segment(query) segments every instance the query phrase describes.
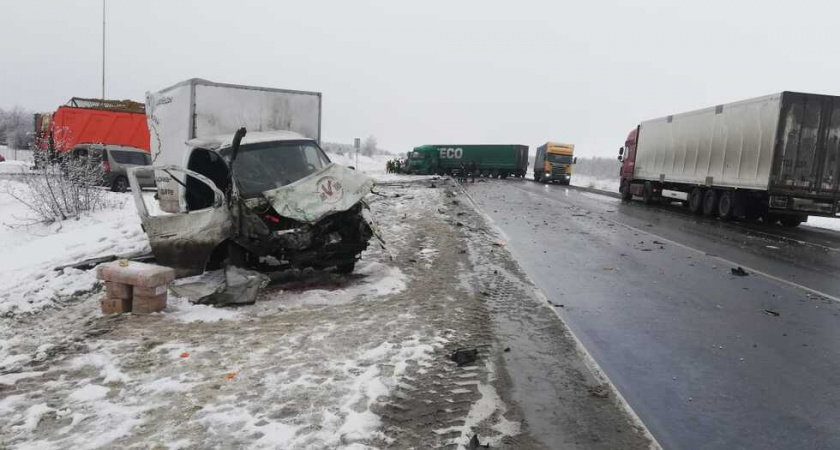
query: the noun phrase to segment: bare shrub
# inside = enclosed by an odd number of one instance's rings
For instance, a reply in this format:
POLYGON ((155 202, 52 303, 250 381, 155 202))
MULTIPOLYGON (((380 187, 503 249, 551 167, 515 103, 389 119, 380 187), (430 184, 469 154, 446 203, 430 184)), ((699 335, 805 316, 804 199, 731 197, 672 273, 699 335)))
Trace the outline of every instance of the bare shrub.
POLYGON ((60 221, 78 217, 85 212, 91 212, 102 209, 117 207, 124 203, 111 196, 103 186, 104 173, 98 156, 73 156, 69 152, 56 155, 48 159, 44 158, 36 167, 20 178, 21 183, 16 185, 6 184, 7 193, 34 213, 38 219, 47 222, 60 221))

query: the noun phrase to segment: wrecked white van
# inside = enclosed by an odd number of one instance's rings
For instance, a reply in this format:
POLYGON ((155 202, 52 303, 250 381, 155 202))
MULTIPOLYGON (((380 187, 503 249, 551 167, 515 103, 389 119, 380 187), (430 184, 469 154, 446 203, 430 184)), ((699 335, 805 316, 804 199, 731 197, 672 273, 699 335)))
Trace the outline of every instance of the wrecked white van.
POLYGON ((279 270, 291 267, 335 268, 340 272, 351 272, 361 252, 366 249, 375 229, 364 198, 373 188, 373 180, 351 169, 332 163, 316 142, 320 131, 320 94, 219 84, 200 80, 189 80, 157 93, 147 94, 147 113, 152 139, 153 165, 131 169, 129 176, 138 212, 157 262, 175 268, 182 274, 194 274, 221 267, 227 262, 234 265, 269 270, 279 270), (137 173, 153 171, 157 189, 150 208, 148 194, 142 192, 137 181, 137 173), (297 130, 267 130, 280 123, 297 130), (188 114, 184 118, 171 108, 188 114), (213 99, 204 102, 201 93, 213 99))

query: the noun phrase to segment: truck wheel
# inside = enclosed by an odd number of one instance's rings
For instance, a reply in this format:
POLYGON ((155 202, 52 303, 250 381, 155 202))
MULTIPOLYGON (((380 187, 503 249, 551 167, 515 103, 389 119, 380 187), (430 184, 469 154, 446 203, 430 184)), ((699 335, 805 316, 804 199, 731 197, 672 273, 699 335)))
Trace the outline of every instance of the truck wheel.
POLYGON ((692 214, 696 215, 700 215, 703 211, 703 204, 704 194, 703 190, 699 187, 695 187, 690 193, 688 202, 689 210, 692 214))
POLYGON ((734 194, 730 191, 724 191, 720 196, 718 203, 718 214, 721 219, 726 220, 731 220, 734 214, 734 194))
POLYGON ((630 181, 625 179, 621 184, 620 191, 621 201, 628 202, 632 200, 631 184, 630 181))
POLYGON ((780 218, 781 224, 786 227, 796 227, 801 224, 804 220, 801 216, 784 216, 780 218))
POLYGON ((655 200, 652 183, 647 180, 644 184, 643 195, 643 202, 648 205, 653 204, 655 200))
POLYGON ((112 191, 124 193, 128 191, 129 185, 128 180, 123 176, 118 176, 114 181, 112 185, 112 191))
POLYGON ((708 189, 705 193, 703 199, 703 214, 709 217, 713 217, 717 214, 718 200, 718 196, 717 192, 713 189, 708 189))

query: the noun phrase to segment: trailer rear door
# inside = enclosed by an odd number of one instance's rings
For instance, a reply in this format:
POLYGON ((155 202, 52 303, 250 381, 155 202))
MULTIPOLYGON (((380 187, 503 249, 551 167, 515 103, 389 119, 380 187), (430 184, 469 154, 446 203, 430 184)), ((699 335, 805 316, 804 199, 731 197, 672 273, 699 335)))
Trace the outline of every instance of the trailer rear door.
POLYGON ((837 197, 840 171, 840 97, 784 92, 782 100, 778 134, 771 182, 772 190, 776 192, 786 192, 821 197, 837 197))

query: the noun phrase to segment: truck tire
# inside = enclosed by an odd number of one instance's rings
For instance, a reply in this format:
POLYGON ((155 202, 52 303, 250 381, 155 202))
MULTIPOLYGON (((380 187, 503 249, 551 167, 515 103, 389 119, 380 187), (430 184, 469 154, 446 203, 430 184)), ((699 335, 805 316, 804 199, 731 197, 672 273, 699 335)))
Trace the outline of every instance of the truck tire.
POLYGON ((695 187, 689 194, 688 205, 690 212, 695 215, 699 215, 703 213, 703 202, 704 194, 703 190, 699 187, 695 187))
POLYGON ((708 217, 715 217, 717 213, 718 201, 718 193, 713 189, 709 189, 704 193, 703 202, 703 214, 708 217))
POLYGON ((643 197, 643 203, 649 205, 655 203, 655 198, 653 190, 653 184, 649 181, 644 182, 643 197))
POLYGON ((355 262, 352 263, 344 264, 336 266, 336 272, 340 274, 348 274, 352 273, 355 267, 355 262))
POLYGON ((111 187, 112 191, 117 192, 126 193, 129 188, 129 183, 126 177, 122 176, 117 176, 113 182, 111 187))
POLYGON ((632 200, 631 184, 629 180, 626 179, 621 182, 620 193, 620 197, 622 201, 627 202, 632 200))
POLYGON ((779 220, 782 225, 786 227, 796 227, 800 225, 804 220, 801 216, 782 216, 779 220))
POLYGON ((729 191, 722 192, 718 201, 718 213, 719 217, 723 220, 731 220, 734 215, 734 192, 729 191))

